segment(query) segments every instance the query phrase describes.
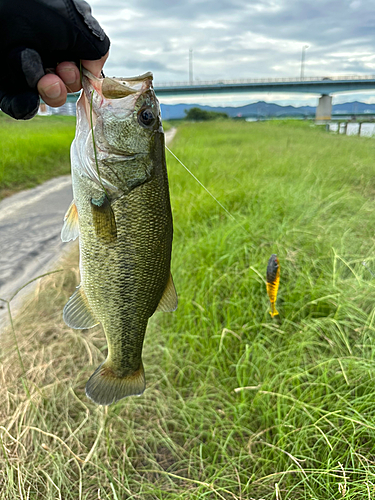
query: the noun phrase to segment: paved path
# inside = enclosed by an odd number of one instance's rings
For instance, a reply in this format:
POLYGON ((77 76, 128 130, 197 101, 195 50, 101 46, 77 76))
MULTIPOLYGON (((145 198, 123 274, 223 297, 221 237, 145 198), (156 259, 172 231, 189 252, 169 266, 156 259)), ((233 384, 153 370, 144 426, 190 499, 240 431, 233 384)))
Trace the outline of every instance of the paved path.
MULTIPOLYGON (((70 176, 63 176, 51 180, 33 189, 18 193, 0 202, 0 298, 8 300, 16 290, 32 279, 52 269, 64 249, 71 249, 72 243, 62 243, 60 237, 63 219, 67 209, 73 198, 70 176)), ((0 312, 0 330, 8 323, 8 314, 4 307, 0 312)), ((177 129, 172 129, 166 133, 166 141, 170 143, 177 129)), ((20 300, 12 302, 12 311, 20 306, 20 300)), ((19 298, 33 290, 31 284, 19 298)))
MULTIPOLYGON (((19 193, 3 200, 0 203, 0 298, 8 300, 14 292, 28 281, 51 269, 52 265, 58 258, 63 250, 60 234, 64 215, 72 199, 71 176, 65 176, 53 179, 33 189, 19 193)), ((1 309, 0 314, 0 328, 4 327, 8 321, 6 309, 1 309)), ((20 297, 31 291, 32 287, 28 286, 20 297)), ((20 304, 17 300, 12 306, 12 310, 20 304)))

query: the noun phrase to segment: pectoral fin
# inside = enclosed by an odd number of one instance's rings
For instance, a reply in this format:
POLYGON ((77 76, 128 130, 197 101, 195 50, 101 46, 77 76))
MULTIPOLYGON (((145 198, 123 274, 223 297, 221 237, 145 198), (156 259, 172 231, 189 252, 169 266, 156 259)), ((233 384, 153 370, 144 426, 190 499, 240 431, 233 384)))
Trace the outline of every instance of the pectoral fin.
POLYGON ((99 323, 95 317, 91 308, 89 304, 86 295, 80 286, 70 298, 64 308, 63 313, 63 318, 66 324, 70 327, 76 329, 86 329, 91 328, 99 323))
POLYGON ((168 312, 172 312, 177 309, 178 301, 176 290, 173 281, 172 275, 170 274, 166 288, 155 312, 161 312, 159 311, 168 312))
POLYGON ((74 200, 73 200, 70 205, 65 215, 64 220, 63 227, 61 233, 61 238, 63 242, 67 242, 71 240, 75 240, 79 235, 79 231, 78 212, 74 200))
POLYGON ((93 218, 93 222, 95 230, 97 237, 107 242, 114 242, 117 238, 117 230, 115 218, 113 210, 109 201, 105 194, 100 198, 91 200, 91 207, 93 218))

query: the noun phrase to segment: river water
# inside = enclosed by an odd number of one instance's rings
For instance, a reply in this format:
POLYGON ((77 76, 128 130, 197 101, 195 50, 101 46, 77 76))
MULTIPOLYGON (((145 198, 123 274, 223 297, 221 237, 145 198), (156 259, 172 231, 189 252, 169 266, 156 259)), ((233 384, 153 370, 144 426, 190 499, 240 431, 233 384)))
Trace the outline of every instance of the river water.
POLYGON ((347 123, 341 122, 343 123, 335 122, 331 122, 329 125, 329 131, 338 133, 338 128, 340 127, 339 133, 349 135, 358 135, 366 137, 370 137, 375 136, 375 123, 361 123, 360 135, 359 132, 360 124, 355 122, 351 123, 347 123))

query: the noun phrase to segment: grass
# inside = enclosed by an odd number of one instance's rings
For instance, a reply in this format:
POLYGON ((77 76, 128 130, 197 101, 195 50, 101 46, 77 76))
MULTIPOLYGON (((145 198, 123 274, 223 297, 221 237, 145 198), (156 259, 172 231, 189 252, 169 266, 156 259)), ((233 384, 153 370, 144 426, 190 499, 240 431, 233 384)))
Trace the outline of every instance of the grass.
POLYGON ((37 116, 30 121, 16 121, 0 113, 0 132, 1 136, 0 155, 0 199, 22 189, 31 188, 53 177, 70 173, 69 149, 75 133, 75 117, 55 116, 41 117, 37 116))
POLYGON ((290 122, 238 123, 228 122, 182 125, 171 148, 238 220, 234 223, 168 153, 168 164, 175 230, 172 269, 179 296, 179 309, 173 314, 157 314, 150 322, 143 353, 148 387, 142 397, 126 399, 106 409, 93 405, 84 395, 85 382, 105 355, 105 341, 100 328, 82 332, 69 329, 61 320, 62 307, 78 282, 77 252, 62 264, 65 271, 41 280, 34 298, 17 317, 12 330, 2 337, 0 383, 0 499, 222 499, 294 499, 372 499, 375 495, 375 350, 373 341, 375 314, 374 262, 375 188, 373 160, 375 144, 372 139, 331 135, 304 123, 290 122), (264 282, 267 262, 273 252, 280 258, 281 276, 278 304, 280 317, 271 320, 264 282))
MULTIPOLYGON (((0 153, 0 199, 11 195, 18 191, 34 187, 52 178, 57 176, 70 174, 70 160, 69 156, 70 146, 75 134, 75 117, 67 116, 52 116, 42 117, 38 116, 29 121, 15 121, 0 111, 0 132, 1 136, 0 153)), ((168 121, 163 125, 166 131, 170 129, 172 125, 168 121)))

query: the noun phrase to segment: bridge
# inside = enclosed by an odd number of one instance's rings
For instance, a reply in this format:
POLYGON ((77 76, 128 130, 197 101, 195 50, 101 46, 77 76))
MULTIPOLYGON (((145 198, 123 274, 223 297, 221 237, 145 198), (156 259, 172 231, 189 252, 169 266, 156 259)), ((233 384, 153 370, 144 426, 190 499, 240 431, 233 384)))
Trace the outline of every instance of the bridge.
POLYGON ((331 119, 332 105, 332 94, 348 92, 354 92, 362 90, 375 90, 375 75, 350 75, 348 76, 304 77, 300 78, 277 78, 237 80, 209 81, 200 81, 192 83, 180 82, 155 84, 155 91, 158 96, 199 95, 211 94, 256 93, 264 92, 285 93, 304 93, 321 94, 316 112, 316 120, 321 121, 325 121, 331 119))
MULTIPOLYGON (((196 81, 192 83, 184 82, 162 83, 155 82, 155 91, 158 97, 217 94, 250 93, 270 92, 277 93, 307 93, 320 95, 319 101, 316 112, 316 120, 321 121, 325 121, 331 119, 332 103, 332 95, 338 93, 375 90, 375 75, 351 75, 345 76, 306 77, 300 78, 276 78, 237 80, 207 81, 196 81)), ((75 102, 77 99, 77 94, 70 94, 68 97, 68 102, 75 102)))
POLYGON ((350 92, 361 90, 371 90, 375 89, 375 75, 370 75, 364 76, 359 76, 308 77, 299 78, 253 79, 213 81, 196 81, 193 83, 182 82, 166 83, 156 83, 154 87, 157 95, 164 96, 174 96, 178 95, 224 93, 274 92, 309 93, 324 95, 331 95, 335 93, 350 92))

